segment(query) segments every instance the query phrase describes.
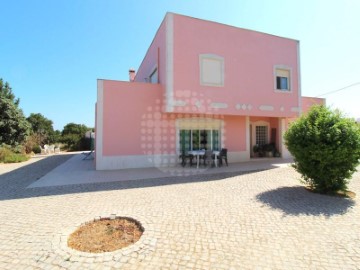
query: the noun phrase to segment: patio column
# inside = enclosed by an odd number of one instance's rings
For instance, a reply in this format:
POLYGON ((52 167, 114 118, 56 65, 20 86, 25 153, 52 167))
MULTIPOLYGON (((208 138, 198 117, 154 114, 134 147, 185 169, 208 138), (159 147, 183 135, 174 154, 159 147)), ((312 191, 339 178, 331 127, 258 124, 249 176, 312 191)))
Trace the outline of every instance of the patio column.
POLYGON ((290 153, 286 147, 285 144, 283 137, 286 131, 287 123, 287 119, 285 118, 279 118, 279 125, 280 129, 279 136, 280 136, 279 141, 279 146, 282 157, 283 158, 290 158, 292 157, 290 153))
POLYGON ((248 116, 246 116, 246 154, 247 158, 251 159, 250 158, 251 149, 250 142, 250 117, 248 116))

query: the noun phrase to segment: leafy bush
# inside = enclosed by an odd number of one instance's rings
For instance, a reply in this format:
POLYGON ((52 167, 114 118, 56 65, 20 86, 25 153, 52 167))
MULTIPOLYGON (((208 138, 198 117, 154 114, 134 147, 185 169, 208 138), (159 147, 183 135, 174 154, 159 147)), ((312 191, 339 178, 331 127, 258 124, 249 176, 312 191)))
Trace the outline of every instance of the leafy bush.
POLYGON ((68 123, 64 128, 62 132, 61 142, 65 144, 67 149, 73 151, 74 151, 90 150, 90 139, 85 137, 85 133, 88 131, 92 130, 91 128, 87 127, 84 125, 72 123, 68 123))
POLYGON ((53 126, 53 122, 49 119, 46 118, 46 117, 39 113, 31 113, 27 120, 30 124, 31 128, 31 134, 36 135, 37 139, 39 140, 37 144, 42 144, 40 145, 48 144, 52 144, 58 141, 60 137, 60 131, 54 131, 53 126))
MULTIPOLYGON (((26 153, 28 153, 34 152, 35 154, 34 147, 41 145, 41 139, 39 135, 39 134, 34 133, 27 137, 25 142, 24 145, 26 153)), ((41 149, 40 150, 41 152, 41 149)))
POLYGON ((21 154, 12 153, 12 154, 8 155, 10 156, 5 157, 4 161, 2 162, 7 163, 14 163, 23 162, 29 160, 29 157, 27 155, 21 154))
POLYGON ((28 160, 29 158, 27 155, 19 153, 15 153, 7 147, 6 146, 0 148, 0 162, 7 163, 11 163, 22 162, 28 160))
POLYGON ((5 158, 9 156, 13 153, 11 150, 6 147, 0 147, 0 162, 4 162, 5 158))
POLYGON ((6 81, 5 84, 0 77, 0 144, 4 143, 10 145, 14 146, 21 143, 25 141, 26 137, 29 133, 29 129, 30 125, 26 119, 22 111, 19 106, 19 98, 16 99, 9 84, 6 81))
POLYGON ((32 152, 36 154, 40 154, 41 153, 41 149, 39 145, 35 145, 34 147, 33 145, 32 152))
POLYGON ((360 154, 360 127, 351 119, 345 118, 339 111, 332 111, 324 106, 314 106, 308 114, 303 116, 292 124, 285 134, 285 144, 295 160, 294 168, 301 174, 304 180, 314 191, 322 193, 335 193, 338 191, 346 191, 348 182, 354 172, 359 164, 360 154))

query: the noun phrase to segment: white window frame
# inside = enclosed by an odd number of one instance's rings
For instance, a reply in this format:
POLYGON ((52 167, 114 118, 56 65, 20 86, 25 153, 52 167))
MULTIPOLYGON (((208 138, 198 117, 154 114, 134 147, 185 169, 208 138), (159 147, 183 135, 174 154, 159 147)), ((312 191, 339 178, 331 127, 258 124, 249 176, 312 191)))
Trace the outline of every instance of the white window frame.
MULTIPOLYGON (((275 65, 273 74, 274 76, 274 91, 280 93, 292 93, 292 68, 289 67, 284 65, 275 65), (288 89, 277 89, 277 83, 278 71, 281 71, 279 70, 287 71, 289 75, 288 75, 287 79, 288 83, 288 89)), ((282 77, 284 76, 279 76, 282 77)))
POLYGON ((254 122, 251 122, 252 128, 252 141, 253 145, 250 147, 253 148, 256 144, 256 127, 259 126, 267 126, 267 133, 266 144, 270 143, 269 142, 270 136, 270 123, 265 121, 258 121, 254 122))
MULTIPOLYGON (((219 119, 194 117, 195 118, 182 118, 176 119, 175 125, 176 127, 176 149, 177 153, 181 153, 180 144, 180 130, 184 129, 191 130, 219 130, 219 134, 220 140, 219 139, 220 147, 222 148, 226 148, 224 138, 225 138, 224 133, 224 121, 219 119)), ((191 140, 192 142, 192 137, 191 140)))
POLYGON ((218 55, 212 54, 201 54, 199 55, 199 59, 200 75, 199 73, 200 81, 200 85, 204 86, 223 87, 224 85, 224 58, 218 55), (204 60, 206 60, 217 61, 220 65, 220 82, 218 83, 208 82, 204 81, 203 75, 204 69, 204 60))
MULTIPOLYGON (((194 150, 193 137, 194 132, 198 131, 199 133, 198 144, 201 145, 201 131, 210 131, 210 138, 208 138, 210 147, 211 148, 207 150, 214 150, 213 147, 214 142, 213 141, 213 131, 217 131, 218 133, 219 139, 218 144, 219 142, 219 147, 218 151, 220 151, 221 147, 221 129, 186 129, 190 131, 190 143, 191 149, 189 150, 193 151, 194 150)), ((180 131, 185 129, 179 129, 179 135, 178 133, 179 141, 179 148, 181 151, 180 144, 180 131)), ((200 150, 199 148, 198 150, 200 150)))

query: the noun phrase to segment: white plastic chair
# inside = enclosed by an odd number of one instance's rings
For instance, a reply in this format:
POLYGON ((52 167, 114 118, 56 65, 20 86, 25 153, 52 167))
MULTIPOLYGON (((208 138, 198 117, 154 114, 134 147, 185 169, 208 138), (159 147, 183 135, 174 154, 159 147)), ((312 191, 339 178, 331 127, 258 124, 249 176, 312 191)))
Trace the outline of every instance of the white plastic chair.
POLYGON ((49 147, 48 145, 48 150, 49 154, 54 153, 55 153, 55 145, 50 145, 49 147))
POLYGON ((49 147, 46 143, 44 146, 44 149, 40 148, 42 149, 42 153, 47 154, 49 153, 49 147))

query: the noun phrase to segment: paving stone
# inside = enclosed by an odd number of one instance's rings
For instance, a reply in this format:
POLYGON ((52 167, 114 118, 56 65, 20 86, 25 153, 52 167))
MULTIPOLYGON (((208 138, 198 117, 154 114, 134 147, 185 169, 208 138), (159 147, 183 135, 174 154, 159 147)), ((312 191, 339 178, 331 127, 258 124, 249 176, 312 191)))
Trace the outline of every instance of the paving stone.
MULTIPOLYGON (((0 269, 105 269, 162 269, 272 269, 359 269, 360 257, 360 207, 357 201, 335 197, 325 196, 308 192, 299 183, 299 176, 290 166, 248 173, 236 172, 178 177, 84 184, 51 187, 27 188, 31 183, 71 157, 59 155, 30 161, 26 166, 12 165, 12 170, 0 163, 0 269), (129 249, 104 255, 86 254, 65 248, 67 233, 84 222, 113 213, 135 218, 144 224, 145 230, 142 243, 129 249)), ((349 188, 360 196, 360 173, 356 172, 349 188)))

